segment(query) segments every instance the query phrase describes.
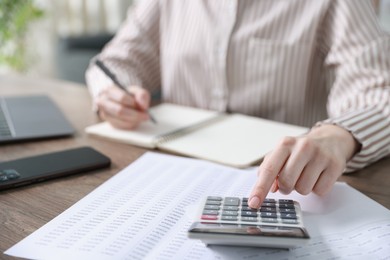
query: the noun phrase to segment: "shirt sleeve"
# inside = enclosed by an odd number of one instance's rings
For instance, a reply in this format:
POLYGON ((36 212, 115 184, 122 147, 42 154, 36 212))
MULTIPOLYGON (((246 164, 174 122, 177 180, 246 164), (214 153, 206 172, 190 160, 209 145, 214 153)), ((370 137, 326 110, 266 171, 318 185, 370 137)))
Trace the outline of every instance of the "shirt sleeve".
POLYGON ((330 90, 327 106, 329 118, 316 124, 335 124, 349 131, 361 145, 361 149, 347 164, 346 172, 357 170, 390 154, 390 45, 389 36, 382 32, 378 23, 371 1, 361 0, 340 0, 331 2, 331 6, 324 20, 324 29, 320 38, 320 45, 326 55, 325 64, 332 77, 333 84, 330 90))
POLYGON ((113 39, 103 48, 102 52, 92 59, 89 67, 86 72, 86 82, 94 101, 101 90, 113 84, 111 80, 94 64, 94 60, 98 58, 113 72, 121 83, 126 86, 136 85, 147 89, 152 93, 158 90, 160 86, 160 79, 159 44, 160 40, 159 31, 159 20, 160 15, 159 4, 157 0, 144 0, 138 2, 138 5, 129 9, 127 18, 113 39))

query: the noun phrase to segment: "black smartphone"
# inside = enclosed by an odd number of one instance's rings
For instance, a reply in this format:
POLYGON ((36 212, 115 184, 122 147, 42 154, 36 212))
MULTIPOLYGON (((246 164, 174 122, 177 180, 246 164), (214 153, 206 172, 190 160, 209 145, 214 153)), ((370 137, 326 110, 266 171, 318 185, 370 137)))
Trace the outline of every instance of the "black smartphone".
POLYGON ((67 175, 85 172, 110 166, 111 162, 110 158, 90 147, 82 147, 78 148, 43 154, 0 163, 0 190, 16 187, 42 181, 67 175))

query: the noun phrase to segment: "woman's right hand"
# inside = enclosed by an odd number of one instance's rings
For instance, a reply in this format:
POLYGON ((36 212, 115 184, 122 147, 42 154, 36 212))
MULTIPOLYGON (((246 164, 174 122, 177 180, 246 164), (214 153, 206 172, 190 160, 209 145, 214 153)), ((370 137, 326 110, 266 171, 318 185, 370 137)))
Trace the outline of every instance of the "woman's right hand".
POLYGON ((104 120, 108 121, 113 127, 123 129, 132 129, 139 125, 141 122, 150 120, 147 111, 150 105, 150 93, 146 90, 138 86, 132 86, 127 89, 129 93, 115 86, 110 86, 99 93, 96 102, 98 109, 99 116, 104 120))

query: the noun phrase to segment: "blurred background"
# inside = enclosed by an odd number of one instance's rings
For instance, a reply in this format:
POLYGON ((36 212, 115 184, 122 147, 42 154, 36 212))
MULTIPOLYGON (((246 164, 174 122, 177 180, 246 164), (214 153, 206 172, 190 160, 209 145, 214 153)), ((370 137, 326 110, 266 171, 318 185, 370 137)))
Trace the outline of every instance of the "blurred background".
MULTIPOLYGON (((0 0, 0 74, 17 73, 22 73, 34 76, 67 80, 84 84, 84 73, 90 59, 109 41, 125 18, 128 8, 132 8, 136 2, 141 0, 0 0)), ((390 0, 372 0, 376 10, 380 23, 384 30, 390 32, 390 0)))
POLYGON ((0 73, 23 73, 50 78, 55 78, 84 83, 84 73, 89 61, 112 37, 126 16, 128 8, 132 6, 134 0, 0 0, 0 73))

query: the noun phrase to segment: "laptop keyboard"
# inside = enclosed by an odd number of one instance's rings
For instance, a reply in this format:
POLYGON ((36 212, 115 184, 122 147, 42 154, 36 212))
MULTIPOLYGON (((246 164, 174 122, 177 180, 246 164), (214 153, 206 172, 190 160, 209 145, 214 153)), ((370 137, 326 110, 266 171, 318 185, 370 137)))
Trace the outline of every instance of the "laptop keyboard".
POLYGON ((0 98, 0 137, 4 138, 5 137, 12 137, 12 134, 8 123, 6 118, 4 109, 2 108, 4 107, 2 103, 0 98))

